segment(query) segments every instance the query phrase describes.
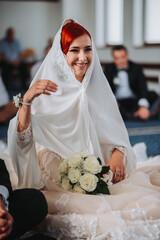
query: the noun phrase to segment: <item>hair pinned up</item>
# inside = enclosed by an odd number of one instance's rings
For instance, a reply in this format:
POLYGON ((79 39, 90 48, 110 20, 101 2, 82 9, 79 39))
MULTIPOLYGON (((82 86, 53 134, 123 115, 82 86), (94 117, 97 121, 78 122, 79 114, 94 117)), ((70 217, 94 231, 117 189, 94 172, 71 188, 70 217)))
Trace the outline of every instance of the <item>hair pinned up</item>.
POLYGON ((86 34, 91 38, 90 34, 84 27, 74 21, 75 20, 70 19, 68 20, 67 20, 65 25, 63 26, 61 36, 61 44, 62 52, 66 55, 68 51, 70 45, 73 40, 78 37, 82 35, 86 34))

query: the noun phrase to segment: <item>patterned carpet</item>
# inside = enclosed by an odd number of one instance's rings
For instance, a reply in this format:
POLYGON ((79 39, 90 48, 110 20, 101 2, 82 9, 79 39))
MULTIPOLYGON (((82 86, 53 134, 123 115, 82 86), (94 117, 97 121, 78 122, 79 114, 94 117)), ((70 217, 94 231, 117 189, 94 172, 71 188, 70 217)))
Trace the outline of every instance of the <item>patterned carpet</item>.
POLYGON ((147 148, 147 154, 148 156, 152 156, 159 155, 160 153, 160 121, 153 120, 151 121, 147 121, 145 122, 139 121, 134 122, 130 121, 125 121, 125 124, 127 128, 127 132, 128 131, 131 144, 133 146, 137 143, 143 142, 146 144, 147 148))
MULTIPOLYGON (((140 121, 141 122, 136 121, 136 122, 129 121, 125 121, 125 125, 126 125, 128 131, 131 144, 133 146, 137 143, 143 142, 146 144, 147 148, 147 155, 150 156, 160 155, 160 121, 155 121, 157 120, 153 121, 148 121, 144 122, 140 121)), ((6 141, 7 137, 7 134, 8 124, 1 124, 0 127, 0 139, 2 139, 6 141)))

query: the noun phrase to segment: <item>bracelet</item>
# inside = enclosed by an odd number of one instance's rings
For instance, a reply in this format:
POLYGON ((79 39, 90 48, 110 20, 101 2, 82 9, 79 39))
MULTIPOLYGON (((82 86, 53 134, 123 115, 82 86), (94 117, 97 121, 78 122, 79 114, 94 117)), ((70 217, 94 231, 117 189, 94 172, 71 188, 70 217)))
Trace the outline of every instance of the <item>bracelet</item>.
POLYGON ((24 105, 28 105, 28 106, 33 104, 31 103, 26 103, 21 101, 20 103, 24 105))
POLYGON ((13 103, 14 103, 16 107, 21 108, 23 104, 24 105, 29 106, 33 104, 31 103, 27 103, 23 102, 21 97, 21 93, 20 93, 15 96, 13 96, 13 103))

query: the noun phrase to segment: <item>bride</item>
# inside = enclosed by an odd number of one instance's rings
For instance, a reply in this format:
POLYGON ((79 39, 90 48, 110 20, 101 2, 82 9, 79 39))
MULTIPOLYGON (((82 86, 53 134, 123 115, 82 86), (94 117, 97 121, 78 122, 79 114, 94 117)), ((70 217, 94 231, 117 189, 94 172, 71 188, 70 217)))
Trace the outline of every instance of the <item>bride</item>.
POLYGON ((31 187, 41 189, 46 197, 49 209, 49 214, 42 226, 48 234, 59 239, 144 239, 160 239, 160 164, 155 162, 149 167, 142 167, 135 171, 136 163, 134 155, 128 139, 128 135, 118 109, 114 96, 104 75, 90 34, 84 27, 72 20, 67 20, 62 25, 55 38, 51 49, 33 80, 29 89, 25 94, 22 101, 22 105, 16 117, 11 120, 8 133, 8 145, 14 171, 17 177, 16 188, 31 187), (58 165, 67 157, 79 151, 86 151, 100 158, 104 165, 109 165, 113 173, 113 185, 109 187, 111 195, 88 195, 73 193, 61 188, 58 183, 58 165))

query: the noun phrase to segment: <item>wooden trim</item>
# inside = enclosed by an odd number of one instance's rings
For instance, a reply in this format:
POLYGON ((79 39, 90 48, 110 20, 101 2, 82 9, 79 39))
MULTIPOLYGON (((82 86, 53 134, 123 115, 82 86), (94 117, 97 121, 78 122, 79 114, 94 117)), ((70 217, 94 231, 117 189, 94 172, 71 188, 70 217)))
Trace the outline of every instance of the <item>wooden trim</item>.
POLYGON ((160 47, 160 43, 148 43, 144 42, 144 46, 147 47, 160 47))
POLYGON ((158 63, 144 63, 140 62, 142 63, 137 63, 140 64, 143 68, 148 69, 160 70, 160 64, 158 63))
MULTIPOLYGON (((143 42, 143 45, 141 46, 136 47, 138 46, 132 46, 135 48, 140 49, 138 48, 151 47, 160 47, 160 43, 149 43, 143 42)), ((118 45, 124 45, 122 44, 113 44, 115 45, 109 44, 105 44, 105 47, 103 48, 112 48, 118 45)))
MULTIPOLYGON (((140 64, 139 65, 143 67, 141 68, 147 69, 156 70, 160 70, 160 64, 158 63, 149 63, 139 62, 136 64, 140 64)), ((106 64, 112 63, 110 62, 106 62, 108 61, 104 62, 102 60, 101 65, 104 66, 106 64)))
POLYGON ((153 82, 158 83, 159 81, 158 77, 146 76, 145 76, 147 80, 147 82, 153 82))
MULTIPOLYGON (((144 69, 156 70, 160 70, 160 64, 158 63, 141 63, 143 62, 139 63, 141 62, 137 63, 144 69)), ((147 80, 147 82, 153 82, 158 83, 159 81, 158 76, 146 76, 145 74, 145 76, 147 80)), ((104 70, 105 64, 108 64, 112 62, 101 62, 101 65, 104 70)))

